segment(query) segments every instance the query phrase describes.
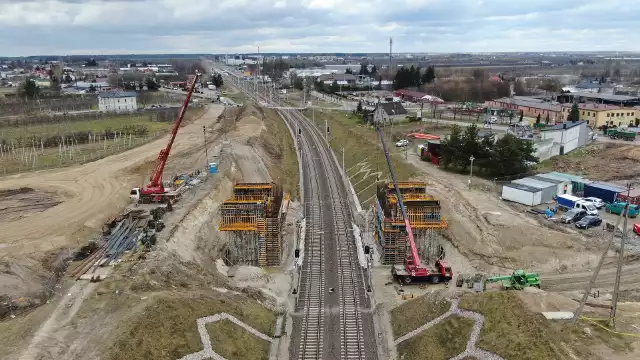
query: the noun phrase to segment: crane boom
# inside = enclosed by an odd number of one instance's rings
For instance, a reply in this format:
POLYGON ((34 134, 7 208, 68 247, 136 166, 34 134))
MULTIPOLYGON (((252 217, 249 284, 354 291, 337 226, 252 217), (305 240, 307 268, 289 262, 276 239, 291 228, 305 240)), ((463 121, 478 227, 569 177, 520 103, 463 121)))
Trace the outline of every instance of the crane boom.
POLYGON ((381 140, 384 152, 394 185, 395 190, 404 220, 410 246, 411 250, 412 261, 407 263, 407 267, 411 270, 419 269, 423 267, 419 256, 409 218, 407 215, 401 192, 400 191, 397 180, 388 149, 386 145, 382 131, 379 126, 376 125, 376 129, 381 140))
POLYGON ((174 124, 169 141, 166 147, 160 151, 154 170, 150 177, 150 183, 147 185, 145 190, 155 193, 155 194, 164 192, 164 187, 162 183, 162 175, 167 162, 168 157, 182 121, 188 107, 189 102, 200 74, 196 72, 195 77, 189 87, 188 92, 182 106, 177 119, 174 124))

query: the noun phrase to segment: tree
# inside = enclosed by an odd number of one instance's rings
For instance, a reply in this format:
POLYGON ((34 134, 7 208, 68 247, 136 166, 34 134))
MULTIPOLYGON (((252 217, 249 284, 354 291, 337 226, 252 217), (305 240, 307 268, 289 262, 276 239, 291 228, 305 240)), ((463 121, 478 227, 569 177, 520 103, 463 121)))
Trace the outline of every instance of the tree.
POLYGON ((88 59, 85 63, 85 66, 88 67, 94 67, 98 66, 98 65, 95 59, 91 58, 92 59, 88 59))
POLYGON ((353 74, 353 70, 352 72, 351 68, 348 68, 345 70, 345 74, 353 74))
POLYGON ((90 93, 95 93, 96 91, 96 89, 94 85, 92 84, 91 84, 88 89, 87 91, 90 93))
POLYGON ((551 114, 547 113, 546 120, 545 119, 545 124, 546 124, 548 125, 550 121, 550 115, 551 114))
POLYGON ((40 91, 40 89, 33 78, 27 78, 24 84, 20 90, 20 95, 26 97, 30 99, 36 99, 40 91))
POLYGON ((69 73, 65 74, 64 78, 64 82, 67 83, 67 84, 72 82, 73 80, 69 73))
POLYGON ((523 111, 521 111, 520 114, 519 122, 522 122, 523 120, 523 115, 524 117, 523 111))
POLYGON ((377 73, 377 67, 374 65, 373 65, 370 71, 370 75, 376 75, 377 73))
POLYGON ((359 75, 369 75, 370 73, 368 68, 368 64, 364 63, 361 63, 360 66, 359 75))
POLYGON ((339 92, 339 86, 337 82, 337 81, 334 80, 331 84, 329 88, 329 92, 331 93, 335 93, 339 92))
POLYGON ((483 146, 482 142, 478 141, 479 137, 479 131, 478 127, 474 124, 466 127, 464 133, 462 137, 462 146, 460 151, 458 154, 459 158, 457 160, 458 166, 462 168, 463 171, 467 171, 466 170, 470 164, 469 158, 472 156, 479 159, 487 153, 483 146))
POLYGON ((444 167, 447 168, 452 165, 456 165, 459 161, 462 147, 463 146, 462 129, 459 125, 454 124, 451 128, 450 135, 448 139, 444 139, 441 143, 441 162, 444 167))
POLYGON ((542 81, 538 88, 549 92, 558 92, 562 90, 562 86, 559 80, 555 78, 551 78, 553 79, 546 79, 542 81))
POLYGON ((514 116, 514 112, 512 111, 510 111, 508 116, 509 120, 509 124, 511 125, 512 124, 512 120, 514 116))
POLYGON ((540 124, 541 120, 541 114, 538 114, 536 120, 535 124, 536 122, 536 124, 540 124))
POLYGON ((526 158, 531 159, 533 155, 527 145, 522 144, 525 143, 532 143, 526 140, 518 139, 514 134, 506 134, 497 141, 492 152, 490 162, 492 166, 491 172, 496 176, 506 176, 524 173, 528 168, 525 161, 526 158))
POLYGON ((149 77, 145 79, 145 85, 147 86, 147 90, 152 91, 154 91, 158 89, 159 87, 155 80, 153 78, 149 77))
POLYGON ((570 112, 567 117, 567 121, 570 121, 575 122, 580 120, 580 113, 579 108, 577 103, 573 103, 570 112))
POLYGON ((362 103, 360 100, 357 105, 356 113, 357 111, 357 113, 361 113, 363 112, 363 108, 362 103))

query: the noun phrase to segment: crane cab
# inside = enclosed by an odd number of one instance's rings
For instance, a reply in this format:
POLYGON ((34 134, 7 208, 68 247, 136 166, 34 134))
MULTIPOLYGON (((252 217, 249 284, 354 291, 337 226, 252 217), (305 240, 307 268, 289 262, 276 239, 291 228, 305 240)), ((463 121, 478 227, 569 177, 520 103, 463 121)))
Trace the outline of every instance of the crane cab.
POLYGON ((142 190, 138 187, 134 188, 130 191, 130 199, 135 202, 138 202, 140 199, 140 190, 142 190))

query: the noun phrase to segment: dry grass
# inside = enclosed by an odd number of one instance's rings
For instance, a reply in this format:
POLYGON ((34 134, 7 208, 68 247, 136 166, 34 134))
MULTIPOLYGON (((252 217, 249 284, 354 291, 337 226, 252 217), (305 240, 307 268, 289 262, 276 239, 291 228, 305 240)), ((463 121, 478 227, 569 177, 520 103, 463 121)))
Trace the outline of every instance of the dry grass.
MULTIPOLYGON (((378 172, 380 180, 391 180, 390 172, 382 149, 380 140, 377 133, 372 127, 364 125, 356 116, 348 112, 326 111, 321 112, 315 111, 315 121, 317 126, 324 127, 324 121, 327 120, 331 135, 331 146, 339 162, 342 162, 342 151, 344 147, 344 157, 345 167, 357 194, 361 202, 371 201, 376 191, 374 183, 378 172)), ((403 161, 404 151, 398 152, 390 140, 390 136, 386 135, 387 144, 392 154, 394 170, 399 181, 404 181, 416 178, 418 174, 417 169, 403 161)), ((310 120, 312 117, 310 111, 306 109, 305 114, 310 120)))
POLYGON ((299 196, 299 170, 297 154, 290 132, 283 119, 273 109, 258 108, 261 113, 266 129, 262 131, 258 140, 260 145, 269 158, 264 160, 270 175, 272 179, 283 186, 283 190, 291 195, 292 199, 297 199, 299 196))
POLYGON ((589 346, 601 341, 615 351, 625 352, 631 350, 630 344, 633 339, 623 337, 586 323, 581 323, 579 327, 572 326, 564 322, 551 322, 545 319, 541 314, 528 311, 517 295, 511 292, 489 292, 481 294, 467 294, 462 297, 460 304, 461 308, 479 312, 485 316, 485 321, 477 346, 485 350, 493 352, 509 360, 567 359, 571 358, 588 359, 597 358, 589 351, 589 346), (584 327, 589 327, 593 335, 588 337, 582 332, 584 327))
POLYGON ((538 165, 538 171, 543 172, 556 171, 582 175, 586 176, 592 180, 604 181, 619 180, 624 180, 634 178, 640 171, 640 148, 632 145, 625 145, 613 143, 594 143, 561 156, 557 156, 542 162, 538 165))
MULTIPOLYGON (((196 320, 202 317, 209 316, 222 312, 231 314, 267 335, 272 335, 275 325, 277 315, 262 306, 256 301, 245 296, 234 295, 226 293, 208 292, 195 295, 164 295, 157 297, 136 317, 130 319, 126 329, 108 351, 107 359, 118 360, 169 359, 173 360, 194 352, 202 350, 202 345, 196 325, 196 320)), ((227 333, 223 349, 241 349, 247 346, 245 335, 239 334, 230 337, 227 333)))
POLYGON ((409 301, 391 310, 390 314, 393 333, 395 339, 412 331, 445 313, 450 309, 450 302, 446 300, 441 299, 434 295, 425 295, 409 301))
POLYGON ((453 316, 446 319, 416 336, 398 345, 398 353, 401 359, 408 360, 421 360, 425 359, 434 360, 447 360, 465 351, 468 339, 474 324, 474 320, 453 316))
POLYGON ((270 343, 255 336, 239 326, 228 320, 207 324, 206 326, 210 336, 213 350, 220 355, 229 360, 235 359, 250 360, 267 360, 269 356, 270 343), (242 347, 237 345, 242 343, 242 347))

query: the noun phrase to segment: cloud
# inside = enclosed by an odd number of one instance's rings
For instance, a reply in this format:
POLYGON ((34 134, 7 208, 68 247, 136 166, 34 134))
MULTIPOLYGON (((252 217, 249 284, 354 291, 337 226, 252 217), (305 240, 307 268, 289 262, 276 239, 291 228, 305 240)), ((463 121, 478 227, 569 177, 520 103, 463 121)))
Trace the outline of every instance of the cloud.
POLYGON ((543 0, 529 1, 493 0, 227 0, 0 0, 0 55, 13 56, 46 54, 179 53, 219 53, 256 52, 260 46, 261 52, 388 52, 388 37, 394 37, 394 52, 453 52, 635 50, 640 36, 634 29, 640 17, 640 9, 627 0, 543 0))

